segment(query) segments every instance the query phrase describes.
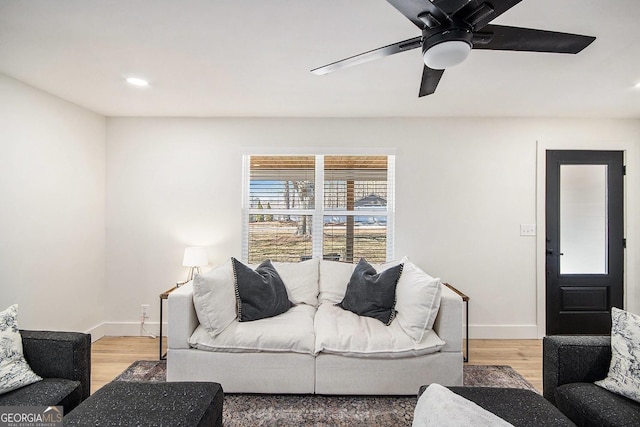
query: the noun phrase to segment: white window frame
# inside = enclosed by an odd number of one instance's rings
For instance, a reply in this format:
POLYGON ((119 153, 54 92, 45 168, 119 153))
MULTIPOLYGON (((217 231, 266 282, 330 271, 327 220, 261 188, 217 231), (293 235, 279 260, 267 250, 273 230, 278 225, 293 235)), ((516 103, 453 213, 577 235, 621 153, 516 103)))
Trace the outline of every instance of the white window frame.
MULTIPOLYGON (((304 150, 280 150, 258 148, 242 150, 242 203, 241 207, 242 221, 242 234, 241 257, 244 262, 248 262, 249 245, 249 223, 250 215, 263 214, 282 214, 281 210, 262 209, 258 211, 250 208, 250 156, 286 156, 315 155, 314 195, 315 199, 314 209, 291 209, 286 212, 295 215, 311 215, 314 219, 321 218, 313 221, 312 236, 312 254, 314 258, 323 256, 324 215, 345 216, 345 211, 324 210, 324 158, 330 156, 387 156, 387 209, 384 215, 387 217, 386 256, 387 261, 394 260, 395 242, 395 149, 333 150, 329 151, 325 149, 317 150, 310 149, 304 150)), ((380 216, 380 211, 368 211, 358 211, 358 215, 380 216)))

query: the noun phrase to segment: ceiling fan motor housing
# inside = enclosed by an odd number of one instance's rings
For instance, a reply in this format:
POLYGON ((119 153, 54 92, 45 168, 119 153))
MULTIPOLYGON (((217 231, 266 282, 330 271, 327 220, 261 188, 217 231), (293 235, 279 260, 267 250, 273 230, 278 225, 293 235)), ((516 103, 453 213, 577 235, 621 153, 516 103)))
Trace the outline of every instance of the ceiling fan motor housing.
POLYGON ((438 31, 434 33, 433 30, 425 29, 423 33, 422 52, 425 64, 432 69, 444 69, 459 64, 465 60, 473 46, 473 33, 470 29, 462 28, 449 28, 443 31, 438 31))

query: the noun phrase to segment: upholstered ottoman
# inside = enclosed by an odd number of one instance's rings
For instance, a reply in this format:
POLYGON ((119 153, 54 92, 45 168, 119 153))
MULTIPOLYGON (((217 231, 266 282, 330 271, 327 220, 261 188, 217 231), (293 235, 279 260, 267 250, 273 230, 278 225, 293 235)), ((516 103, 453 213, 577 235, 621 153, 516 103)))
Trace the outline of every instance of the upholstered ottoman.
MULTIPOLYGON (((576 426, 554 406, 542 396, 530 390, 511 388, 477 387, 446 387, 451 391, 475 403, 479 406, 517 427, 561 426, 566 427, 576 426)), ((424 392, 427 386, 421 386, 419 396, 424 392)))
POLYGON ((151 383, 115 381, 108 384, 100 389, 62 419, 65 426, 211 426, 222 426, 223 391, 220 384, 208 382, 185 382, 151 383))

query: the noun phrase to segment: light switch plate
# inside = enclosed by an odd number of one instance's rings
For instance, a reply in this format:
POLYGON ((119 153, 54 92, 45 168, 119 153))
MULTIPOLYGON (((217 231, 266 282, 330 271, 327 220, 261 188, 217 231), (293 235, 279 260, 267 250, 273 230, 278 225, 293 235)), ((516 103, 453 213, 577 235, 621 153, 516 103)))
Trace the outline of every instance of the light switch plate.
POLYGON ((535 236, 536 234, 536 224, 520 224, 520 235, 523 236, 535 236))

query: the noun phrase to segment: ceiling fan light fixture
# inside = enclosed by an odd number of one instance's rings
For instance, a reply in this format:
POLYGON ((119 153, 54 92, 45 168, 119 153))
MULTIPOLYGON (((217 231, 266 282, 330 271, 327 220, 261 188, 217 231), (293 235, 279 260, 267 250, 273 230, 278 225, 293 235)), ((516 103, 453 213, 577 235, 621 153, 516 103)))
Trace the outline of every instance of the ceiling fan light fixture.
POLYGON ((471 45, 465 41, 455 40, 450 40, 439 43, 430 47, 424 51, 423 58, 424 62, 430 69, 443 70, 462 63, 467 57, 471 50, 471 45))

